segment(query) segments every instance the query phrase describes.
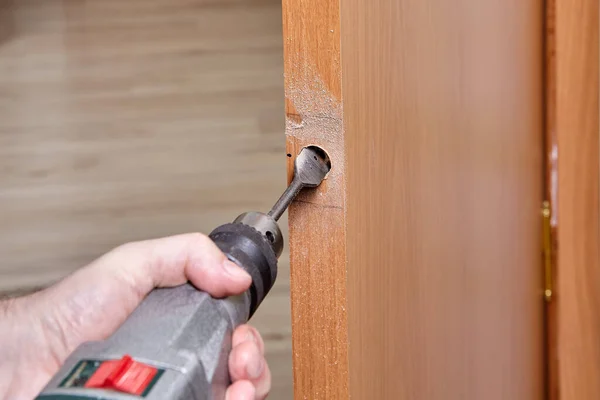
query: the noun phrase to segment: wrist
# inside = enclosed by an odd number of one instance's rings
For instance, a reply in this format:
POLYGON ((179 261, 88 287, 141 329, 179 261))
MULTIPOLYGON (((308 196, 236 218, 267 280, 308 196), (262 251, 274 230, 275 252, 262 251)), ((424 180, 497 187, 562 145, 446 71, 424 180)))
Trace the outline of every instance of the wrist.
POLYGON ((0 398, 23 399, 31 399, 38 393, 56 371, 62 362, 56 352, 56 346, 60 341, 60 336, 56 327, 48 326, 52 317, 42 305, 47 303, 42 291, 22 297, 0 300, 0 398))
POLYGON ((0 398, 24 398, 21 392, 24 386, 23 371, 27 368, 25 360, 24 353, 28 352, 24 345, 24 341, 21 337, 22 322, 18 319, 18 299, 14 298, 0 299, 0 398))

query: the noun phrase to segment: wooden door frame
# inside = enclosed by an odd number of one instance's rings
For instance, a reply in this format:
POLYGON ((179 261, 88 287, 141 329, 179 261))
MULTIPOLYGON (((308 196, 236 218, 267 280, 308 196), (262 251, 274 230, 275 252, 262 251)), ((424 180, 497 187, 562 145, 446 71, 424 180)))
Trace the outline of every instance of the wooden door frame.
POLYGON ((599 200, 600 182, 598 102, 599 93, 598 68, 598 47, 599 13, 597 0, 546 0, 546 137, 547 159, 547 198, 550 204, 552 227, 552 297, 547 306, 548 358, 548 392, 550 400, 600 399, 600 225, 599 200))

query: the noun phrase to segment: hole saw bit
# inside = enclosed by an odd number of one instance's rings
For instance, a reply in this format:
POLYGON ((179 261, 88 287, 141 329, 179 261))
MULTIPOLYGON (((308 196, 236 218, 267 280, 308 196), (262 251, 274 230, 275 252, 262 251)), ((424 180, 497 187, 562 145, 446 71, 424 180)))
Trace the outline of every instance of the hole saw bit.
POLYGON ((92 399, 115 400, 211 400, 224 399, 226 389, 230 382, 228 366, 232 332, 238 326, 246 322, 255 312, 273 285, 277 275, 277 261, 283 249, 283 237, 277 222, 292 201, 304 187, 316 187, 321 183, 331 168, 329 157, 320 147, 312 146, 302 149, 295 160, 293 181, 268 213, 248 212, 240 215, 234 221, 214 229, 209 236, 228 258, 250 274, 252 281, 250 288, 243 294, 222 299, 216 299, 188 284, 172 288, 162 288, 153 290, 117 331, 110 337, 103 341, 85 343, 79 346, 36 399, 44 400, 87 400, 92 399))

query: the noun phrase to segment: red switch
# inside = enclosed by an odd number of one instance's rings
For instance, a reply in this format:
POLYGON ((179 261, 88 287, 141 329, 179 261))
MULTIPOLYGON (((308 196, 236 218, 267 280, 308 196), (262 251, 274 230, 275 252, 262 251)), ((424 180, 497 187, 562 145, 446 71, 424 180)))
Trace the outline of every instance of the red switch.
POLYGON ((104 361, 85 384, 85 388, 99 388, 112 390, 140 396, 146 389, 158 371, 156 368, 134 361, 130 356, 126 355, 121 359, 104 361))

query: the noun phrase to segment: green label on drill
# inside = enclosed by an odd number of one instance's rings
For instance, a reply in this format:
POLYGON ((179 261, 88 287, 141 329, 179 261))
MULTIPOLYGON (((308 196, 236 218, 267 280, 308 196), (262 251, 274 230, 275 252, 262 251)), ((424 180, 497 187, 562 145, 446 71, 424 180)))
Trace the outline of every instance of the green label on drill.
POLYGON ((80 387, 84 387, 85 384, 93 374, 94 374, 101 364, 102 361, 96 360, 82 360, 75 366, 67 376, 61 383, 58 387, 65 388, 80 387))

